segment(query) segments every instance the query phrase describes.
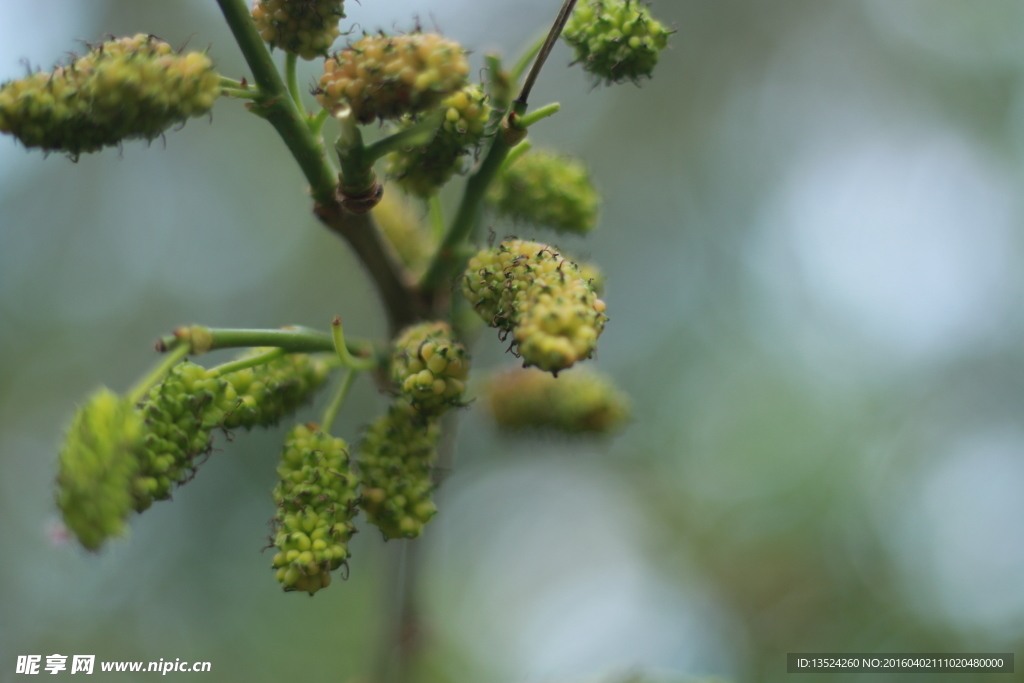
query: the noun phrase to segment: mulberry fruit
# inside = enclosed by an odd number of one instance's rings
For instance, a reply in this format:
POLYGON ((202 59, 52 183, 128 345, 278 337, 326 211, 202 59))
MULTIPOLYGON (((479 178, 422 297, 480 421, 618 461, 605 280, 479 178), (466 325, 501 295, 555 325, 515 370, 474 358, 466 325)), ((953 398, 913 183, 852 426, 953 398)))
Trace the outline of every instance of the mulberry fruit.
POLYGON ((339 35, 338 21, 345 17, 343 0, 257 0, 253 6, 252 15, 260 35, 266 43, 309 60, 326 55, 333 42, 339 35))
POLYGON ((326 60, 317 98, 326 109, 333 110, 349 106, 357 122, 365 124, 378 119, 397 119, 434 108, 448 95, 464 87, 469 70, 469 65, 462 47, 455 42, 433 33, 413 33, 399 36, 368 35, 334 57, 326 60))
POLYGON ((403 331, 395 341, 392 365, 392 378, 399 386, 400 390, 414 408, 423 415, 432 416, 441 415, 448 407, 458 404, 464 391, 469 368, 469 359, 465 347, 456 341, 449 325, 441 321, 416 324, 403 331))
POLYGON ((311 595, 330 584, 332 570, 338 569, 349 556, 347 543, 355 531, 351 521, 356 512, 358 480, 351 471, 347 443, 324 433, 315 425, 297 425, 287 435, 278 471, 279 481, 273 492, 273 497, 278 506, 273 541, 278 550, 273 559, 277 579, 287 591, 305 591, 311 595))
POLYGON ((434 486, 432 474, 440 432, 436 419, 423 417, 406 400, 398 399, 389 408, 386 414, 377 419, 368 429, 360 447, 359 471, 362 484, 360 505, 367 515, 367 519, 380 529, 385 538, 416 538, 421 534, 423 527, 438 511, 430 497, 434 486))
POLYGON ((608 378, 591 371, 573 369, 556 378, 536 370, 514 369, 494 374, 488 381, 486 391, 488 408, 500 429, 507 431, 518 431, 531 429, 560 431, 569 434, 608 434, 620 428, 629 415, 629 401, 608 378))
MULTIPOLYGON (((311 400, 316 391, 327 381, 330 369, 326 362, 317 357, 304 354, 289 354, 262 365, 233 372, 224 376, 237 396, 234 406, 230 406, 222 425, 228 429, 243 427, 250 429, 256 426, 273 426, 282 418, 293 413, 300 407, 311 400)), ((262 353, 268 349, 256 349, 252 353, 262 353)))
POLYGON ((600 197, 591 182, 586 167, 577 161, 543 152, 531 152, 516 160, 500 173, 488 193, 487 200, 499 214, 560 232, 586 234, 596 227, 600 197))
POLYGON ((220 79, 208 57, 198 51, 179 55, 166 42, 141 34, 133 37, 112 40, 93 47, 89 53, 50 73, 36 73, 0 86, 0 132, 11 133, 27 147, 37 147, 47 151, 64 151, 75 157, 133 138, 153 139, 175 124, 209 112, 220 93, 220 79))
POLYGON ((585 0, 578 4, 566 24, 562 36, 575 51, 575 61, 599 80, 610 84, 629 80, 635 82, 651 76, 661 51, 667 47, 670 31, 650 15, 650 11, 637 0, 585 0))
POLYGON ((525 365, 533 365, 550 372, 556 373, 592 356, 607 319, 604 302, 598 298, 590 284, 584 280, 577 265, 561 256, 549 245, 521 240, 510 240, 471 258, 463 278, 463 293, 485 322, 506 332, 511 332, 525 365))
POLYGON ((140 446, 143 429, 142 419, 127 400, 104 388, 93 394, 76 414, 59 457, 57 502, 67 526, 87 549, 97 551, 107 538, 121 534, 133 506, 132 483, 138 472, 139 464, 136 453, 140 446))
MULTIPOLYGON (((459 168, 462 158, 478 145, 483 136, 491 111, 483 92, 477 85, 470 85, 451 95, 440 103, 445 113, 445 118, 433 139, 424 146, 412 148, 393 153, 388 158, 388 172, 406 191, 421 197, 429 197, 445 184, 459 168)), ((407 119, 403 125, 412 125, 412 119, 407 119)))

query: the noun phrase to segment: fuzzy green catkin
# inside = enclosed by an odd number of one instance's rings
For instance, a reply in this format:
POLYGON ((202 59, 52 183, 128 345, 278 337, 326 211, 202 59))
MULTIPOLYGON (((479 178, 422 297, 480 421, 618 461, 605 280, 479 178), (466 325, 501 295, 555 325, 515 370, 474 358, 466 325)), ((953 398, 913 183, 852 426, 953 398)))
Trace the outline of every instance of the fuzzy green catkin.
POLYGON ((343 0, 257 0, 252 7, 252 15, 260 35, 266 43, 309 60, 326 55, 333 42, 340 34, 338 26, 339 20, 345 17, 343 0))
MULTIPOLYGON (((222 425, 228 429, 243 427, 250 429, 256 426, 272 426, 311 400, 317 390, 323 386, 329 375, 330 367, 323 359, 306 354, 296 353, 283 356, 262 365, 230 373, 224 376, 237 396, 235 403, 228 411, 222 425)), ((270 349, 261 348, 252 350, 252 354, 263 353, 270 349)))
POLYGON ((412 33, 398 36, 368 35, 334 57, 326 60, 317 98, 323 107, 332 111, 350 107, 356 121, 365 124, 378 119, 396 119, 428 110, 440 104, 443 98, 464 86, 470 69, 464 49, 455 42, 435 33, 412 33))
POLYGON ((556 374, 580 361, 591 357, 607 320, 605 303, 599 299, 588 281, 584 280, 577 265, 562 256, 547 244, 514 239, 482 251, 471 259, 463 277, 463 293, 483 320, 492 326, 513 334, 515 344, 527 367, 531 365, 556 374))
MULTIPOLYGON (((481 87, 470 85, 442 100, 440 107, 445 113, 445 118, 433 139, 425 145, 398 151, 389 155, 387 171, 407 192, 422 197, 429 197, 445 184, 460 167, 462 159, 478 145, 483 136, 491 111, 481 87)), ((415 121, 410 118, 402 122, 405 127, 414 125, 415 121)))
POLYGON ((152 388, 138 408, 144 424, 142 445, 138 450, 139 470, 132 487, 135 509, 140 512, 148 508, 154 500, 169 499, 173 486, 187 482, 194 474, 196 458, 211 451, 213 430, 222 424, 227 413, 237 402, 235 391, 224 379, 214 376, 211 370, 185 360, 175 366, 159 384, 152 388))
POLYGON ((357 478, 351 471, 347 444, 343 440, 324 433, 314 424, 295 426, 287 435, 278 471, 279 481, 273 492, 273 497, 278 509, 274 522, 273 542, 278 550, 273 560, 276 577, 286 591, 305 591, 311 595, 330 584, 332 570, 338 569, 349 556, 347 544, 356 529, 351 522, 357 510, 357 478))
POLYGON ((608 434, 617 431, 629 417, 629 400, 610 379, 593 371, 574 369, 555 378, 549 374, 531 369, 513 369, 493 374, 486 385, 486 404, 500 429, 513 432, 532 429, 558 431, 569 434, 608 434))
POLYGON ((126 400, 105 387, 92 394, 75 415, 59 457, 56 500, 66 525, 87 549, 97 551, 108 537, 121 535, 133 504, 131 489, 139 467, 136 452, 140 444, 143 428, 141 417, 126 400))
POLYGON ((11 133, 27 147, 37 147, 47 151, 63 151, 75 156, 118 144, 125 139, 141 138, 151 140, 175 124, 209 112, 220 93, 219 77, 208 57, 200 52, 179 53, 157 38, 140 34, 133 37, 111 40, 92 47, 89 53, 50 73, 39 73, 0 85, 0 132, 11 133))
POLYGON ((500 215, 560 232, 586 234, 596 227, 600 198, 591 181, 586 167, 579 161, 541 151, 526 153, 500 172, 486 197, 488 202, 500 215))
POLYGON ((464 391, 469 368, 469 357, 464 346, 456 341, 450 326, 445 321, 417 323, 405 329, 395 340, 391 367, 392 379, 415 410, 425 416, 438 416, 452 406, 459 405, 464 391))
POLYGON ((377 419, 368 429, 360 446, 359 472, 362 483, 360 506, 366 513, 368 521, 378 527, 385 538, 416 538, 421 534, 423 527, 438 511, 431 498, 433 488, 432 469, 440 436, 440 429, 436 419, 423 417, 405 400, 401 398, 392 403, 386 414, 377 419))
POLYGON ((575 51, 575 63, 582 63, 584 69, 595 76, 597 80, 610 84, 629 80, 635 82, 651 76, 661 51, 667 47, 670 32, 652 16, 647 8, 637 0, 585 0, 577 5, 565 26, 562 36, 575 51))

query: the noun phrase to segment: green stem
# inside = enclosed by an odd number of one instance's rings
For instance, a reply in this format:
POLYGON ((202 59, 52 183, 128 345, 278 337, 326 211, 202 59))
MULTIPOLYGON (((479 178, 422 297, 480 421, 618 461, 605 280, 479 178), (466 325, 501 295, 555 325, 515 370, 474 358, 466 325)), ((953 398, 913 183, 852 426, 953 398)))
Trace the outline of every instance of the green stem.
POLYGON ((285 71, 287 86, 289 92, 298 110, 304 114, 305 112, 297 82, 297 67, 298 55, 288 52, 286 54, 285 71))
POLYGON ((522 116, 517 119, 517 124, 519 127, 526 128, 543 119, 552 116, 560 110, 560 103, 551 103, 522 116))
POLYGON ((503 162, 499 171, 499 173, 504 173, 507 169, 532 148, 532 143, 527 140, 525 140, 512 148, 503 162))
POLYGON ((168 350, 167 356, 160 361, 150 373, 139 382, 128 392, 127 396, 131 404, 135 404, 142 400, 145 395, 150 389, 164 378, 171 368, 187 356, 189 352, 189 344, 178 341, 168 350))
POLYGON ((365 147, 363 153, 363 163, 371 165, 377 160, 392 152, 407 148, 427 145, 435 136, 437 131, 444 119, 444 111, 437 111, 425 117, 414 125, 376 141, 365 147))
POLYGON ((329 112, 325 109, 321 109, 318 113, 308 118, 308 124, 311 130, 316 136, 320 136, 323 125, 329 116, 329 112))
POLYGON ((282 348, 274 348, 268 351, 225 363, 221 365, 214 367, 210 371, 214 377, 219 377, 230 373, 265 364, 277 359, 286 354, 282 348))
POLYGON ((321 431, 326 434, 329 434, 333 425, 334 421, 342 406, 346 397, 350 390, 355 378, 358 374, 356 370, 349 369, 341 383, 331 402, 326 409, 321 420, 320 425, 321 431))
POLYGON ((440 195, 436 193, 431 195, 428 201, 430 223, 433 235, 436 240, 440 241, 444 235, 445 225, 440 195))
POLYGON ((362 371, 374 369, 378 363, 377 359, 371 356, 358 358, 354 357, 350 352, 346 342, 340 317, 336 316, 332 322, 332 336, 334 347, 343 365, 354 371, 362 371))
POLYGON ((346 193, 357 194, 373 186, 376 180, 372 162, 366 163, 366 147, 363 141, 362 134, 350 110, 346 110, 337 116, 341 129, 341 133, 335 144, 335 149, 337 153, 341 169, 341 177, 342 187, 346 193))
POLYGON ((258 101, 251 106, 260 108, 260 114, 273 125, 295 158, 311 186, 312 195, 319 203, 332 201, 337 181, 327 162, 323 146, 305 123, 305 117, 290 95, 270 55, 257 30, 244 0, 216 0, 252 72, 254 81, 261 94, 258 101))
POLYGON ((223 87, 231 88, 244 89, 249 88, 243 82, 223 76, 220 76, 220 80, 219 84, 223 87))
POLYGON ((242 89, 222 87, 221 91, 222 95, 233 98, 254 100, 258 98, 260 94, 248 89, 242 89))
MULTIPOLYGON (((213 350, 226 348, 277 347, 286 352, 334 352, 335 348, 332 336, 321 331, 303 327, 295 327, 283 329, 244 329, 210 328, 200 326, 180 327, 172 334, 161 339, 158 343, 158 350, 172 350, 181 342, 190 353, 201 354, 213 350)), ((350 352, 358 354, 373 353, 373 348, 370 342, 363 340, 354 341, 350 339, 347 343, 350 352)))

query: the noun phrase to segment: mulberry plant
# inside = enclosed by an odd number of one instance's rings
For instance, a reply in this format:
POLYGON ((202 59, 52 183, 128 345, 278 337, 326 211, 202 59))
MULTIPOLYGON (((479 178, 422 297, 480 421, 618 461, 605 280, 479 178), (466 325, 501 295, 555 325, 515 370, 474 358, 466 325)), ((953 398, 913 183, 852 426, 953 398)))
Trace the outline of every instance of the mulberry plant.
POLYGON ((530 91, 562 30, 586 69, 609 83, 649 76, 669 34, 636 1, 566 0, 547 35, 507 69, 498 55, 486 55, 484 71, 471 70, 468 49, 433 30, 354 33, 341 0, 257 0, 250 9, 243 0, 217 0, 251 72, 239 81, 217 74, 215 51, 183 50, 150 35, 108 39, 52 69, 0 85, 0 129, 28 147, 77 157, 134 139, 151 140, 189 119, 207 114, 219 98, 238 102, 274 127, 305 175, 315 216, 351 248, 374 285, 390 329, 387 340, 347 337, 338 317, 324 328, 234 329, 187 324, 158 339, 159 360, 123 393, 103 386, 89 394, 71 420, 57 461, 56 502, 67 528, 85 548, 95 552, 127 530, 132 516, 173 497, 229 439, 243 440, 247 431, 284 423, 288 428, 268 505, 271 524, 268 584, 311 596, 330 586, 335 572, 360 567, 348 544, 358 528, 376 527, 383 539, 414 539, 429 532, 429 522, 440 513, 432 494, 452 464, 446 433, 473 402, 469 346, 482 320, 532 373, 491 378, 486 401, 503 426, 606 434, 619 427, 628 412, 622 393, 595 375, 558 373, 593 358, 612 314, 600 297, 604 279, 595 265, 579 263, 551 242, 509 237, 487 244, 483 205, 524 225, 583 235, 597 226, 600 198, 583 163, 555 153, 530 151, 529 129, 560 110, 558 103, 530 108, 530 91), (356 377, 371 376, 383 397, 377 417, 360 434, 334 434, 334 422, 356 377), (320 109, 307 111, 296 78, 297 59, 316 60, 322 70, 312 90, 320 109), (333 383, 334 387, 318 422, 296 424, 295 413, 333 383), (238 349, 236 358, 207 367, 188 359, 219 349, 238 349), (456 211, 446 217, 437 193, 454 182, 460 194, 456 211), (285 53, 283 73, 272 60, 272 49, 285 53), (330 117, 338 123, 335 139, 324 139, 330 117))

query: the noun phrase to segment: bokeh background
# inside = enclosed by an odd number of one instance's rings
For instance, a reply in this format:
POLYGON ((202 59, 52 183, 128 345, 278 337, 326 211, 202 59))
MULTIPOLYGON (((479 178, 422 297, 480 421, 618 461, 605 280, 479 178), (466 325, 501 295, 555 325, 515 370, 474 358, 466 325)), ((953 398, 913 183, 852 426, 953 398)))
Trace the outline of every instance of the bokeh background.
MULTIPOLYGON (((734 681, 778 681, 785 677, 785 652, 1024 652, 1024 204, 1024 4, 1017 0, 653 0, 654 14, 679 29, 650 83, 593 88, 563 45, 556 49, 534 93, 534 104, 561 100, 563 112, 530 130, 534 141, 584 158, 605 195, 601 225, 589 239, 559 239, 561 247, 601 263, 608 275, 609 324, 596 363, 634 397, 634 421, 611 441, 501 438, 476 405, 461 416, 455 468, 438 498, 442 511, 422 538, 425 653, 417 673, 420 681, 611 681, 643 670, 659 681, 715 676, 734 681)), ((352 255, 311 217, 300 173, 268 125, 225 100, 212 115, 151 144, 133 143, 73 162, 0 142, 0 680, 13 680, 17 654, 94 654, 101 660, 187 659, 213 662, 207 681, 370 681, 393 584, 386 567, 399 542, 384 545, 371 526, 356 538, 350 578, 313 597, 281 593, 263 553, 279 441, 286 427, 224 440, 193 482, 131 523, 131 535, 94 556, 60 540, 52 486, 59 440, 79 400, 101 383, 123 391, 152 363, 154 338, 182 323, 254 327, 326 323, 340 313, 350 334, 379 335, 385 326, 373 293, 352 255)), ((0 0, 0 81, 22 76, 26 63, 47 68, 86 38, 147 32, 211 52, 225 76, 248 73, 213 1, 0 0)), ((477 66, 489 49, 514 57, 550 22, 554 0, 364 0, 348 3, 349 23, 371 30, 436 25, 472 49, 477 66)), ((337 428, 352 442, 386 403, 362 378, 337 428)), ((474 348, 476 374, 513 362, 489 333, 474 348)), ((803 680, 900 680, 896 675, 804 675, 803 680)))

